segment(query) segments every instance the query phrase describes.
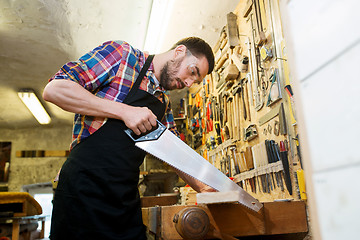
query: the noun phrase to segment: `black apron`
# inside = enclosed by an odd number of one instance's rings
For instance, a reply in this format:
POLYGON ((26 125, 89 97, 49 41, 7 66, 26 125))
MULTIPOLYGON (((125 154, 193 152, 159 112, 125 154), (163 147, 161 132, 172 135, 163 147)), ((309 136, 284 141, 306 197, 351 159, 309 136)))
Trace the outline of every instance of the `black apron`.
MULTIPOLYGON (((57 188, 54 196, 50 240, 57 240, 123 240, 128 239, 137 240, 146 239, 145 228, 142 222, 141 206, 138 190, 139 168, 142 163, 146 153, 135 146, 133 141, 124 133, 125 125, 123 121, 109 118, 102 127, 73 148, 61 171, 57 188)), ((159 121, 163 118, 166 106, 154 96, 145 91, 139 89, 140 84, 154 56, 149 56, 133 86, 123 103, 133 106, 146 106, 156 115, 159 121)))

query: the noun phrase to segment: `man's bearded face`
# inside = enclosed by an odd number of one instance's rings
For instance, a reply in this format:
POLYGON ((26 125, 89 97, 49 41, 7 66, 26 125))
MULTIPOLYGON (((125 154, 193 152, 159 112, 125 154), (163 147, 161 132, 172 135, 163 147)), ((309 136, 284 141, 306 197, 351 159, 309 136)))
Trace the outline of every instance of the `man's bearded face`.
POLYGON ((177 89, 181 89, 185 87, 185 85, 179 77, 177 76, 181 65, 183 61, 185 58, 185 56, 180 59, 170 60, 166 62, 164 66, 161 70, 160 77, 160 84, 164 89, 169 90, 177 89))

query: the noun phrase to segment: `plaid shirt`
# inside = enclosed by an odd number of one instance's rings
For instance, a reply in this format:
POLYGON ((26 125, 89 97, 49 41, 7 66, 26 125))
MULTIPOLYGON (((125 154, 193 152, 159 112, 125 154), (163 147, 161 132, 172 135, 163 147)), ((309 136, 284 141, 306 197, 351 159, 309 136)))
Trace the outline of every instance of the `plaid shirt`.
MULTIPOLYGON (((56 79, 68 79, 76 82, 98 97, 118 102, 122 102, 128 94, 148 56, 148 54, 134 48, 126 42, 120 41, 108 41, 81 57, 78 61, 65 64, 49 81, 56 79)), ((148 92, 156 97, 163 102, 163 94, 165 97, 165 101, 167 105, 165 115, 162 122, 167 128, 177 135, 179 135, 176 129, 169 99, 164 90, 160 85, 153 72, 153 64, 151 64, 147 72, 140 85, 140 89, 148 92)), ((87 116, 79 114, 75 114, 73 130, 73 140, 71 144, 71 149, 77 144, 87 137, 91 135, 106 123, 107 118, 87 116)))

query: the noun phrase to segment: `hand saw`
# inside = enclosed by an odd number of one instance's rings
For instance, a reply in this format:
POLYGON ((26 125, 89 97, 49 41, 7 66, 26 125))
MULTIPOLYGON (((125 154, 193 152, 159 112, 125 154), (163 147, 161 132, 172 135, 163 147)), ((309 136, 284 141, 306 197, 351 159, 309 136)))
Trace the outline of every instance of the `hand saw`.
POLYGON ((165 162, 175 168, 185 173, 220 192, 237 191, 240 193, 240 198, 239 203, 257 212, 262 208, 262 204, 254 198, 210 163, 175 135, 168 130, 165 126, 158 122, 158 125, 156 129, 145 135, 136 136, 129 128, 125 130, 126 134, 134 141, 136 146, 165 162))

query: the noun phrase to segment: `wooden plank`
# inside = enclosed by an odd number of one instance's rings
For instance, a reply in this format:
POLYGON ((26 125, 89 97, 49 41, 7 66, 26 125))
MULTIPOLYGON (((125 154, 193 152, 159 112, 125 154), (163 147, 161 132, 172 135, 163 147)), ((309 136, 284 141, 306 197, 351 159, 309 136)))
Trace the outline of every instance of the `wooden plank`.
POLYGON ((264 235, 266 231, 264 221, 263 210, 265 207, 257 213, 239 204, 212 204, 207 206, 211 215, 214 220, 214 222, 220 231, 229 234, 233 236, 243 236, 260 235, 264 235))
POLYGON ((177 203, 178 201, 178 196, 176 195, 173 195, 169 196, 151 196, 141 197, 141 205, 143 208, 157 206, 164 206, 173 205, 177 203))
POLYGON ((16 151, 16 152, 15 156, 19 158, 22 157, 22 151, 16 151))
POLYGON ((38 157, 66 157, 69 155, 69 151, 67 150, 24 150, 22 151, 16 151, 15 155, 19 158, 38 157))
POLYGON ((266 230, 266 234, 283 234, 284 230, 288 233, 307 232, 308 230, 307 219, 305 205, 304 201, 292 201, 288 202, 272 202, 266 203, 266 207, 264 213, 264 217, 266 230))
POLYGON ((211 192, 197 193, 196 196, 198 205, 199 204, 204 204, 221 203, 225 203, 238 202, 241 198, 241 193, 238 191, 229 191, 227 192, 211 192))
POLYGON ((19 240, 19 235, 20 227, 19 220, 15 219, 13 220, 12 229, 12 240, 19 240))
POLYGON ((45 153, 45 157, 67 157, 69 155, 69 151, 65 150, 46 150, 45 153))

